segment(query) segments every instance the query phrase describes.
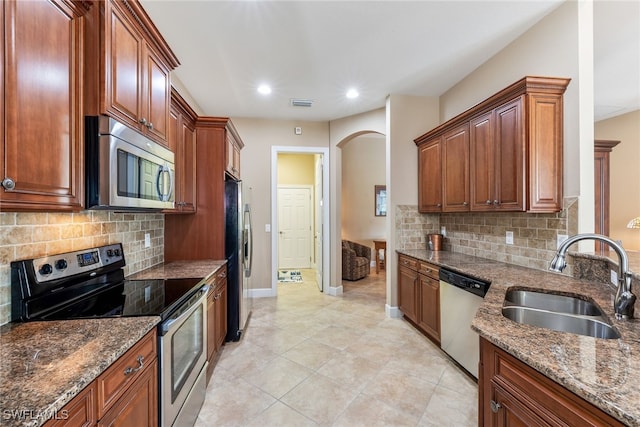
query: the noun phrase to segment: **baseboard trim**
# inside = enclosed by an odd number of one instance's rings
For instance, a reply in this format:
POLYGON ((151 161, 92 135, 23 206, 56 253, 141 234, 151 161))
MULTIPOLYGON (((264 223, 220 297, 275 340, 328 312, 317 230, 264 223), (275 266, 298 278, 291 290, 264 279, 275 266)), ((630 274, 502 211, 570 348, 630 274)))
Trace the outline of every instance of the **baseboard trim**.
POLYGON ((256 298, 275 297, 276 295, 275 291, 271 288, 259 288, 257 289, 249 289, 247 293, 250 298, 256 298))
POLYGON ((401 311, 398 307, 393 307, 387 304, 385 304, 385 312, 387 317, 392 318, 402 318, 403 314, 401 311))
POLYGON ((337 287, 327 287, 325 293, 329 295, 334 296, 342 295, 343 293, 343 286, 341 285, 337 287))

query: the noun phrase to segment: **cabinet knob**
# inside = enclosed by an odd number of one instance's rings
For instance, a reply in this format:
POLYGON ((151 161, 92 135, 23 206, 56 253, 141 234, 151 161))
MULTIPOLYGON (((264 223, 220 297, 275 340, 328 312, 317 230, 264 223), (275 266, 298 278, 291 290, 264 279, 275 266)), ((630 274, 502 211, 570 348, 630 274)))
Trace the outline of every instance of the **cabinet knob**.
POLYGON ((14 189, 15 187, 15 181, 12 179, 8 177, 7 177, 3 179, 1 183, 2 186, 5 190, 10 191, 14 189))
POLYGON ((435 206, 439 207, 443 206, 439 203, 435 206))
POLYGON ((490 205, 492 203, 491 200, 486 200, 485 204, 486 202, 486 205, 490 205))
POLYGON ((467 206, 468 204, 469 203, 465 201, 464 203, 463 201, 463 206, 467 206))
POLYGON ((493 203, 493 204, 497 206, 498 204, 499 206, 499 201, 498 200, 494 200, 493 203))
POLYGON ((139 123, 145 126, 147 126, 147 122, 148 123, 146 119, 147 118, 141 118, 139 121, 139 123))
POLYGON ((146 125, 149 130, 153 130, 154 126, 153 127, 153 123, 150 122, 146 125))
POLYGON ((490 408, 493 413, 497 413, 501 407, 501 405, 493 400, 491 400, 490 403, 490 408))

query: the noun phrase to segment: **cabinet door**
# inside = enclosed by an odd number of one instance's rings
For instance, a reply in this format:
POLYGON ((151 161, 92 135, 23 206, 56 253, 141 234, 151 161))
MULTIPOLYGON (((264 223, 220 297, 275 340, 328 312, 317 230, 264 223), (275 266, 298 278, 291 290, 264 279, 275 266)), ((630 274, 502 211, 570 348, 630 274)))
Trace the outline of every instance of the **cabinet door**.
POLYGON ((182 172, 180 178, 180 183, 181 193, 180 200, 181 204, 180 208, 181 212, 192 213, 196 211, 196 135, 194 127, 185 120, 182 124, 182 147, 180 151, 182 172))
POLYGON ((96 425, 96 383, 92 382, 69 402, 61 410, 54 413, 54 417, 45 423, 45 427, 88 427, 96 425))
POLYGON ((146 134, 153 139, 162 144, 166 145, 168 136, 170 99, 170 76, 168 68, 164 65, 155 53, 147 46, 144 50, 145 54, 144 83, 143 102, 143 120, 146 120, 146 134))
POLYGON ((143 117, 142 98, 143 91, 142 74, 142 58, 144 46, 144 41, 133 26, 123 14, 113 0, 105 2, 107 20, 105 31, 105 88, 103 109, 108 114, 119 119, 137 130, 143 117))
POLYGON ((443 212, 469 211, 469 127, 467 122, 465 124, 444 134, 442 141, 443 146, 442 150, 443 178, 443 212))
POLYGON ((398 270, 398 289, 399 307, 400 309, 406 317, 415 323, 417 323, 417 303, 416 299, 417 289, 417 283, 418 275, 416 271, 400 266, 398 270))
POLYGON ((494 209, 494 201, 497 206, 497 199, 495 196, 495 178, 494 167, 496 155, 494 147, 494 133, 495 117, 493 112, 489 112, 478 117, 470 121, 470 174, 471 180, 470 184, 471 210, 476 211, 489 211, 494 209))
POLYGON ((240 179, 240 150, 234 142, 230 135, 227 135, 226 145, 227 159, 226 171, 231 175, 236 178, 240 179))
POLYGON ((82 100, 83 76, 84 16, 87 12, 80 2, 53 1, 3 1, 1 18, 5 39, 0 50, 4 59, 4 67, 0 67, 0 88, 4 101, 0 107, 0 132, 4 137, 0 146, 0 210, 81 210, 83 201, 83 130, 84 111, 82 100))
POLYGON ((143 373, 122 397, 118 401, 114 407, 110 409, 98 423, 98 427, 117 426, 156 427, 158 424, 158 400, 157 369, 157 363, 154 359, 153 363, 146 368, 143 373))
POLYGON ((217 315, 216 311, 215 290, 214 288, 211 288, 208 294, 207 301, 207 359, 210 363, 216 351, 216 321, 217 315))
POLYGON ((525 171, 524 158, 525 144, 523 110, 523 102, 524 96, 519 98, 500 107, 495 110, 495 120, 496 124, 495 139, 496 160, 494 168, 496 181, 494 205, 496 210, 517 211, 522 211, 526 210, 525 199, 525 171))
POLYGON ((419 317, 418 326, 434 341, 440 344, 440 317, 439 294, 439 281, 433 279, 422 274, 418 274, 419 286, 419 317))
POLYGON ((219 351, 224 342, 227 332, 227 283, 225 277, 216 288, 217 293, 216 296, 216 337, 216 351, 219 351))
POLYGON ((488 413, 490 421, 484 425, 492 427, 549 427, 554 424, 547 424, 537 416, 535 412, 520 403, 509 394, 499 387, 492 385, 492 400, 490 403, 490 409, 488 413))
POLYGON ((442 169, 441 146, 439 137, 437 140, 423 144, 419 147, 418 160, 418 208, 420 212, 440 212, 442 209, 442 169))

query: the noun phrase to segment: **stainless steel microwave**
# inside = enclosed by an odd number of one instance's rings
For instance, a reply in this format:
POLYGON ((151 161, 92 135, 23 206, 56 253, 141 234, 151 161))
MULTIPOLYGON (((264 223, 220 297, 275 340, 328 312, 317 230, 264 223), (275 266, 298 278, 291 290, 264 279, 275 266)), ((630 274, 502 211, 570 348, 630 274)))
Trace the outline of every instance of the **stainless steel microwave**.
POLYGON ((172 209, 174 205, 174 153, 150 139, 107 116, 86 116, 85 121, 85 200, 87 209, 118 209, 129 210, 172 209))

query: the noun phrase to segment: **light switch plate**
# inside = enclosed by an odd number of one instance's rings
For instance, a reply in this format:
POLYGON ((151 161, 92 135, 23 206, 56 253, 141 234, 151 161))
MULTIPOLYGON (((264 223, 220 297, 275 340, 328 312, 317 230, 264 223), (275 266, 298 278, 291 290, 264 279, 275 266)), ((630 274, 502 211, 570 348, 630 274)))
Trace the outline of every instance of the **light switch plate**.
POLYGON ((144 247, 147 248, 151 246, 150 233, 145 233, 144 238, 144 247))
POLYGON ((616 271, 612 270, 610 270, 610 279, 612 284, 617 285, 618 281, 618 276, 616 271))
POLYGON ((271 225, 269 224, 265 224, 265 232, 271 232, 271 225))
POLYGON ((511 245, 515 244, 514 243, 514 236, 513 231, 506 231, 506 244, 511 245))
POLYGON ((445 226, 441 226, 440 230, 440 234, 444 237, 446 237, 446 228, 445 226))

